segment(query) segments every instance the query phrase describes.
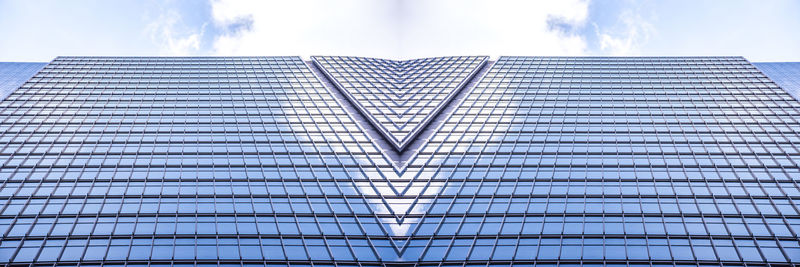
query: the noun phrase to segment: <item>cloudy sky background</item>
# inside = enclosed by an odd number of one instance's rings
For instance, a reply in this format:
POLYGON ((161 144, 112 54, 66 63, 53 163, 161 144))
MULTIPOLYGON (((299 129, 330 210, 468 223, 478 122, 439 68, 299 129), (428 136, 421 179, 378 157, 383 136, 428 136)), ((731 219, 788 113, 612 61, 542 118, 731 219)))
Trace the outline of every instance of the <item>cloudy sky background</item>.
POLYGON ((800 1, 788 0, 672 0, 668 1, 592 0, 531 1, 495 0, 283 0, 268 1, 252 0, 177 0, 167 1, 145 0, 84 0, 70 1, 48 0, 0 0, 0 61, 48 61, 59 55, 129 55, 133 56, 236 55, 352 55, 401 59, 431 56, 477 54, 494 56, 505 55, 617 55, 626 56, 715 55, 742 55, 753 61, 800 61, 800 1))

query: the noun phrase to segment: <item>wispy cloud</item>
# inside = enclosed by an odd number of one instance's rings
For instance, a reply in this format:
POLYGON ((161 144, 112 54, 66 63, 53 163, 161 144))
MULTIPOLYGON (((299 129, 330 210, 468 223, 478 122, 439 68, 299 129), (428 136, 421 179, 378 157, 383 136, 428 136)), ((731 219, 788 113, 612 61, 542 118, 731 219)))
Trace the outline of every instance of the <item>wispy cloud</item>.
POLYGON ((437 1, 413 0, 402 2, 408 5, 402 23, 403 47, 407 56, 427 56, 457 53, 462 54, 515 55, 583 55, 587 47, 585 40, 581 35, 562 30, 566 28, 579 28, 586 22, 589 1, 576 0, 554 1, 527 1, 503 0, 485 1, 481 0, 465 1, 453 0, 437 1), (557 21, 561 28, 552 26, 557 21))
POLYGON ((181 56, 197 54, 201 52, 201 43, 207 24, 203 24, 198 27, 194 27, 185 23, 180 13, 175 10, 164 10, 161 14, 145 27, 145 31, 148 35, 151 41, 157 44, 161 55, 181 56))
POLYGON ((54 0, 32 1, 0 1, 0 60, 29 61, 47 61, 58 55, 311 55, 315 54, 354 55, 402 58, 465 54, 520 55, 741 55, 755 61, 800 61, 800 35, 795 34, 800 26, 800 1, 785 0, 765 1, 730 0, 722 2, 713 0, 551 0, 547 1, 483 0, 168 0, 64 1, 54 0))
POLYGON ((592 23, 595 33, 598 37, 598 48, 601 54, 607 55, 622 56, 640 55, 643 44, 650 40, 651 36, 656 33, 656 29, 650 21, 642 16, 642 10, 633 3, 628 7, 620 11, 615 21, 605 25, 600 25, 595 22, 592 23))
POLYGON ((214 27, 223 31, 215 38, 213 46, 214 53, 222 55, 295 55, 326 54, 379 55, 397 45, 397 40, 393 39, 393 33, 396 29, 395 21, 391 18, 396 11, 391 1, 353 0, 334 1, 322 0, 266 1, 213 0, 211 4, 214 27))
POLYGON ((214 27, 225 32, 214 39, 214 53, 224 55, 256 55, 260 54, 283 55, 335 54, 403 58, 453 54, 525 55, 543 54, 576 55, 585 54, 587 47, 586 41, 582 35, 568 29, 585 27, 589 1, 575 0, 541 2, 506 0, 441 0, 437 1, 421 0, 389 0, 385 1, 361 0, 328 1, 320 0, 269 1, 214 0, 211 5, 214 27))

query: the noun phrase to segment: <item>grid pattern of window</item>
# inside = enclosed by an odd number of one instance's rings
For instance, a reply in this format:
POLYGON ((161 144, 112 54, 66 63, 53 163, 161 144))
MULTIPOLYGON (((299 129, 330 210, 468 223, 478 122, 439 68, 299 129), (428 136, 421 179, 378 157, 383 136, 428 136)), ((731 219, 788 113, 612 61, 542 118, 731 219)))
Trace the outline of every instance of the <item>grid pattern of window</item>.
POLYGON ((17 89, 47 64, 45 63, 29 63, 7 62, 0 62, 0 100, 2 100, 12 92, 17 89))
POLYGON ((409 246, 405 256, 418 255, 424 260, 523 260, 575 262, 671 261, 680 262, 775 263, 800 262, 798 235, 799 132, 800 104, 741 57, 684 58, 609 58, 501 57, 409 165, 428 175, 409 182, 420 192, 416 204, 420 223, 409 246))
POLYGON ((619 58, 501 57, 403 169, 396 169, 299 57, 185 58, 60 57, 0 104, 0 263, 37 264, 71 263, 140 266, 166 266, 183 264, 368 265, 392 264, 498 266, 527 263, 638 266, 751 265, 800 263, 800 185, 800 122, 800 104, 746 61, 739 57, 619 58))
POLYGON ((377 250, 389 248, 386 239, 371 241, 369 235, 382 236, 364 189, 373 188, 367 174, 379 173, 378 167, 392 169, 380 153, 299 57, 183 58, 59 57, 0 104, 0 223, 0 262, 119 262, 143 260, 193 261, 333 261, 380 261, 377 250))
POLYGON ((752 63, 776 83, 795 97, 795 98, 800 100, 800 62, 772 62, 768 63, 752 63))
POLYGON ((488 57, 473 56, 428 58, 402 61, 357 57, 316 56, 312 59, 344 93, 398 150, 402 150, 442 107, 452 98, 486 61, 488 57))

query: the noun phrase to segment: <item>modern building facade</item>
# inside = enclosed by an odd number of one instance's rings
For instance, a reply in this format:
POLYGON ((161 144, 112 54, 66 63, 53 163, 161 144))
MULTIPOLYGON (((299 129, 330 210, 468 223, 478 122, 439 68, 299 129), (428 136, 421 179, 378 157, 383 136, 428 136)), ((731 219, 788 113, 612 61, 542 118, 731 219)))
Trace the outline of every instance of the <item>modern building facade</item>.
POLYGON ((800 62, 770 62, 766 63, 763 62, 759 63, 752 63, 776 83, 790 93, 797 99, 800 99, 800 62))
POLYGON ((783 266, 800 264, 800 102, 742 57, 501 57, 495 60, 480 56, 448 57, 400 61, 367 58, 319 56, 306 61, 293 57, 57 57, 0 103, 0 263, 17 265, 148 266, 222 265, 283 266, 529 266, 783 266))
POLYGON ((12 62, 0 62, 0 100, 4 99, 5 97, 18 88, 34 75, 47 64, 45 63, 12 62))

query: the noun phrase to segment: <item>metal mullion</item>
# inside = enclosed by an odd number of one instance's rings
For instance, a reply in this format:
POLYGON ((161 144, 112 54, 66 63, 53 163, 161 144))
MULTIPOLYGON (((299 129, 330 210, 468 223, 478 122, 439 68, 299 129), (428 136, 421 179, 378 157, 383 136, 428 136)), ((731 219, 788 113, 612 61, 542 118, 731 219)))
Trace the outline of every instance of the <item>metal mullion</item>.
MULTIPOLYGON (((500 232, 508 214, 508 210, 510 206, 513 202, 513 192, 512 197, 508 198, 508 202, 506 207, 504 211, 503 210, 504 215, 500 218, 501 224, 501 228, 497 230, 500 232)), ((511 99, 515 99, 519 96, 524 99, 528 94, 527 90, 522 90, 522 92, 519 90, 514 90, 512 94, 511 99)), ((508 170, 508 165, 513 157, 510 154, 509 158, 509 162, 504 165, 507 165, 503 167, 503 173, 505 174, 508 170)), ((504 109, 502 113, 503 117, 507 116, 507 112, 511 109, 508 104, 504 109)), ((514 140, 514 144, 511 146, 512 154, 515 147, 519 146, 519 140, 514 140)), ((500 123, 502 123, 502 116, 498 123, 493 130, 493 134, 497 132, 500 123)), ((515 111, 511 118, 510 124, 513 124, 515 120, 513 119, 517 118, 517 112, 515 111)), ((491 209, 491 204, 495 202, 495 198, 496 194, 493 194, 489 205, 489 209, 491 209)), ((498 181, 495 192, 499 189, 499 187, 502 182, 498 181)), ((520 177, 516 177, 514 183, 518 183, 520 177)), ((483 220, 486 221, 487 216, 484 216, 483 220)), ((509 90, 507 89, 502 93, 504 94, 509 90)), ((499 239, 495 239, 495 244, 496 244, 499 239)), ((523 108, 521 105, 516 109, 523 108)), ((525 121, 521 124, 525 126, 525 121)), ((505 142, 501 141, 501 145, 505 142)), ((524 155, 528 155, 527 151, 524 155)), ((495 112, 490 112, 493 114, 495 112)), ((485 182, 485 176, 484 179, 485 182)))
MULTIPOLYGON (((344 147, 345 147, 347 152, 350 157, 354 157, 353 151, 343 142, 344 147)), ((361 198, 369 208, 370 204, 366 197, 362 193, 361 198)), ((342 191, 337 178, 334 177, 334 183, 340 191, 342 191)), ((346 197, 343 193, 342 197, 345 201, 346 205, 352 210, 351 206, 350 206, 349 202, 347 202, 348 197, 346 197)), ((373 181, 373 179, 368 179, 368 182, 374 190, 376 187, 373 181)), ((342 127, 345 128, 350 136, 353 137, 353 136, 348 128, 349 127, 342 127)), ((334 154, 339 162, 341 163, 342 162, 338 160, 340 154, 334 152, 334 154)), ((350 180, 356 188, 358 186, 355 184, 355 180, 351 179, 350 180)), ((323 161, 325 165, 327 169, 328 168, 328 164, 323 159, 323 161)), ((327 200, 328 199, 328 195, 326 193, 323 197, 327 200)), ((342 121, 337 118, 337 121, 345 125, 343 121, 342 121)), ((361 145, 357 142, 359 141, 356 141, 356 144, 360 149, 361 145)), ((331 121, 326 121, 327 125, 331 125, 331 121)), ((369 154, 365 154, 367 159, 370 159, 369 154)), ((322 188, 322 185, 317 180, 317 184, 322 188)), ((330 142, 326 140, 326 145, 327 143, 330 148, 330 142)), ((358 168, 362 170, 363 173, 363 168, 364 167, 360 166, 358 168)), ((385 206, 387 202, 383 201, 382 201, 385 206)), ((314 107, 318 110, 320 110, 319 107, 314 107)), ((383 176, 384 180, 387 177, 383 176)), ((333 109, 329 107, 329 109, 333 110, 333 109)), ((355 138, 351 138, 355 140, 357 139, 355 138)), ((378 191, 380 190, 375 190, 378 191)))
MULTIPOLYGON (((253 223, 258 231, 258 222, 257 218, 261 215, 256 215, 255 199, 253 196, 252 191, 248 188, 250 203, 250 205, 253 210, 253 223)), ((260 93, 259 95, 263 96, 265 91, 260 82, 257 82, 258 86, 257 88, 250 87, 249 94, 251 96, 254 103, 257 103, 257 97, 256 99, 257 93, 254 91, 258 90, 260 93)), ((247 106, 247 102, 245 99, 245 115, 247 118, 248 124, 256 124, 249 119, 251 115, 247 106)), ((237 234, 239 233, 239 220, 240 215, 237 211, 233 216, 235 223, 237 227, 237 234)), ((259 142, 257 141, 255 137, 253 128, 248 126, 250 129, 249 133, 253 138, 253 146, 258 146, 259 142)), ((255 77, 259 77, 259 74, 265 74, 267 73, 257 71, 260 70, 252 65, 251 65, 255 73, 255 77)), ((259 161, 259 165, 262 165, 261 160, 261 155, 262 153, 255 149, 256 157, 259 161)), ((251 183, 251 180, 249 176, 244 178, 246 178, 248 187, 250 187, 251 183)), ((259 245, 263 247, 263 243, 261 238, 259 236, 258 241, 259 245)), ((259 109, 256 115, 261 116, 260 110, 259 109)), ((248 172, 246 166, 245 168, 245 176, 248 172)), ((236 208, 236 203, 234 200, 234 211, 236 208)), ((264 179, 265 186, 267 184, 266 179, 264 179)), ((254 104, 253 108, 257 108, 255 104, 254 104)), ((271 196, 270 192, 266 193, 271 196)), ((261 67, 260 63, 257 67, 261 67)), ((276 219, 276 227, 277 225, 277 217, 276 219)), ((241 139, 239 144, 242 144, 241 139)), ((237 240, 240 238, 237 235, 237 240)), ((228 141, 226 138, 226 144, 228 141)), ((243 155, 245 154, 243 149, 243 155)), ((247 165, 246 161, 244 165, 247 165)), ((237 131, 239 130, 237 127, 237 131)))
MULTIPOLYGON (((61 207, 61 208, 57 213, 57 218, 64 214, 62 213, 69 203, 69 199, 81 199, 81 208, 75 214, 81 214, 80 210, 83 210, 89 198, 89 193, 82 197, 73 197, 73 193, 77 186, 72 186, 70 191, 68 195, 64 198, 64 202, 61 207)), ((86 101, 77 102, 77 100, 72 100, 69 105, 75 105, 79 107, 86 101)), ((42 210, 51 202, 52 197, 47 197, 43 204, 42 210)), ((74 230, 78 223, 78 219, 76 219, 70 231, 71 234, 74 230)), ((89 121, 85 119, 78 124, 80 125, 87 125, 89 121)), ((85 163, 81 168, 81 174, 83 174, 86 168, 85 163)), ((97 215, 93 215, 95 216, 91 216, 94 220, 96 224, 97 221, 97 215)), ((92 128, 96 125, 96 122, 92 122, 89 127, 92 128)), ((81 147, 87 144, 85 141, 81 141, 81 147)), ((100 142, 95 140, 94 145, 96 146, 100 142)), ((66 169, 72 169, 70 166, 73 164, 69 164, 66 169)), ((59 103, 64 103, 63 97, 59 103)), ((82 179, 76 178, 76 183, 82 179)), ((29 198, 28 204, 30 204, 30 196, 29 198)), ((60 181, 56 185, 61 184, 60 181)), ((54 122, 53 125, 57 125, 54 122)), ((106 201, 102 201, 103 203, 106 201)), ((74 157, 73 160, 74 163, 74 157)))

